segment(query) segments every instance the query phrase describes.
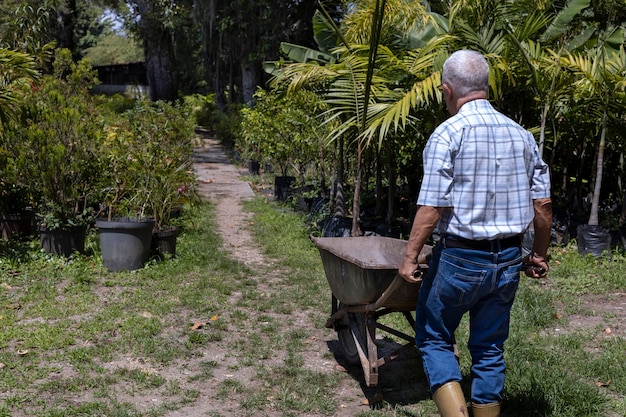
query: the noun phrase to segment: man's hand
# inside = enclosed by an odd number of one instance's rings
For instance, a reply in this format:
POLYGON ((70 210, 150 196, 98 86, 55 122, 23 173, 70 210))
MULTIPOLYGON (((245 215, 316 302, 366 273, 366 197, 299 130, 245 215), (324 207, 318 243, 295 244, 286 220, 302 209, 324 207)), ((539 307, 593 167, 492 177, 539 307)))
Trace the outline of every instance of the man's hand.
POLYGON ((403 279, 410 283, 418 283, 422 281, 421 273, 416 274, 416 271, 420 271, 418 258, 425 242, 431 235, 440 218, 444 208, 442 207, 419 206, 416 214, 408 241, 403 261, 398 270, 403 279))
POLYGON ((532 252, 523 259, 523 268, 525 272, 526 276, 537 279, 545 277, 549 271, 549 267, 545 257, 539 255, 533 252, 532 252))
POLYGON ((422 272, 417 261, 409 258, 405 257, 402 263, 399 268, 398 272, 404 280, 410 283, 418 283, 422 281, 422 272))

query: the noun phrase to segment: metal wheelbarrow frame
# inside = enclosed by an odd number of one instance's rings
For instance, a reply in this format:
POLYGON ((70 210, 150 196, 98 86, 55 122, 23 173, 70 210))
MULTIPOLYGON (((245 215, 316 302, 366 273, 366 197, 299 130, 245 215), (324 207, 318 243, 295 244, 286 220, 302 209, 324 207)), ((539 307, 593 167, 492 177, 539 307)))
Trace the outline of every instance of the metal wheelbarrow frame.
MULTIPOLYGON (((402 352, 415 346, 414 336, 389 327, 377 322, 380 317, 393 313, 401 313, 414 330, 415 322, 411 314, 415 310, 420 284, 410 284, 396 273, 405 253, 407 241, 379 236, 345 237, 311 238, 320 252, 326 276, 332 292, 331 316, 326 323, 326 327, 337 331, 339 341, 347 360, 352 363, 360 362, 367 386, 372 387, 378 385, 378 368, 399 356, 402 352), (386 356, 380 357, 376 343, 376 328, 408 342, 386 356)), ((420 266, 425 269, 432 250, 431 246, 425 246, 420 256, 420 266)))

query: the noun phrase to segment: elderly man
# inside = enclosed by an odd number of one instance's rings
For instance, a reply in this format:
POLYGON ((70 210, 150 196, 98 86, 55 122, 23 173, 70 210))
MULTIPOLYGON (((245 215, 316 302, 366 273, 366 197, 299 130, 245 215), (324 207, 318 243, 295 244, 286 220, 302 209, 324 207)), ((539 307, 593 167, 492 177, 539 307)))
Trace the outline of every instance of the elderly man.
POLYGON ((408 282, 418 282, 413 273, 420 268, 416 259, 425 242, 436 228, 441 237, 433 252, 433 257, 421 286, 416 313, 416 341, 433 397, 443 417, 468 416, 468 411, 460 383, 462 376, 454 351, 454 333, 465 313, 469 313, 470 331, 468 346, 472 358, 471 375, 471 400, 474 417, 499 416, 504 384, 505 366, 503 354, 504 344, 509 334, 510 313, 523 266, 528 276, 538 278, 545 275, 549 268, 546 259, 552 220, 549 169, 540 156, 533 135, 493 108, 487 99, 489 67, 485 58, 479 52, 462 50, 451 55, 444 64, 441 88, 451 117, 434 130, 423 152, 424 175, 417 203, 418 209, 399 274, 408 282), (522 260, 522 236, 532 224, 535 236, 532 252, 522 260))

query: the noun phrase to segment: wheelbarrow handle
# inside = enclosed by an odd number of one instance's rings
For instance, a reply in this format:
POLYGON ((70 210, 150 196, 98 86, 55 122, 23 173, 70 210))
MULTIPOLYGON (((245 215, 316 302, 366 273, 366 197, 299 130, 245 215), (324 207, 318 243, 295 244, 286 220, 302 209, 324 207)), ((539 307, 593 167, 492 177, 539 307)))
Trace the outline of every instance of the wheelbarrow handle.
POLYGON ((417 269, 413 272, 412 277, 415 279, 419 279, 423 278, 424 274, 424 272, 421 266, 423 264, 427 265, 429 264, 431 259, 432 259, 432 253, 433 252, 429 251, 425 253, 424 252, 420 253, 418 257, 418 264, 417 269))
POLYGON ((528 270, 532 270, 538 274, 539 276, 544 277, 547 275, 547 271, 542 267, 531 265, 523 264, 521 269, 524 271, 528 270))

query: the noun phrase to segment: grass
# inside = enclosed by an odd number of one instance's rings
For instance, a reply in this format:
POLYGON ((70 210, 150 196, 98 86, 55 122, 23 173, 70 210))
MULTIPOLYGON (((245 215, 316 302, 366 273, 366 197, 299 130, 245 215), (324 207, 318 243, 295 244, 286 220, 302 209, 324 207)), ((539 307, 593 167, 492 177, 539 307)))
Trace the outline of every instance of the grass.
MULTIPOLYGON (((255 213, 252 229, 267 256, 276 260, 271 268, 253 270, 229 258, 222 250, 209 203, 186 213, 184 233, 179 238, 176 258, 150 262, 139 271, 114 273, 106 271, 98 257, 97 236, 92 233, 87 240, 88 255, 65 260, 42 254, 37 241, 0 244, 0 417, 45 416, 165 416, 173 410, 197 406, 200 416, 333 416, 348 399, 339 392, 359 393, 362 380, 358 370, 345 373, 325 370, 313 365, 319 361, 335 361, 322 340, 334 340, 333 331, 323 328, 330 308, 330 294, 319 256, 309 239, 303 216, 260 198, 245 204, 246 209, 255 213), (192 330, 193 323, 204 323, 198 330, 192 330)), ((511 335, 507 348, 506 416, 626 416, 626 343, 623 338, 605 336, 602 323, 615 319, 614 314, 600 309, 590 309, 584 299, 623 291, 626 285, 623 272, 626 261, 619 253, 601 260, 578 257, 574 247, 552 249, 551 279, 546 283, 524 279, 513 312, 511 335), (574 327, 563 318, 575 315, 598 320, 598 327, 574 327)), ((434 403, 422 394, 408 393, 403 399, 382 401, 377 408, 359 407, 352 414, 360 417, 423 416, 437 415, 434 403)), ((390 399, 408 383, 424 384, 417 356, 382 389, 390 399)), ((457 335, 464 375, 469 378, 469 356, 465 347, 467 323, 463 323, 457 335)), ((383 318, 385 324, 410 332, 407 323, 390 315, 383 318)))

